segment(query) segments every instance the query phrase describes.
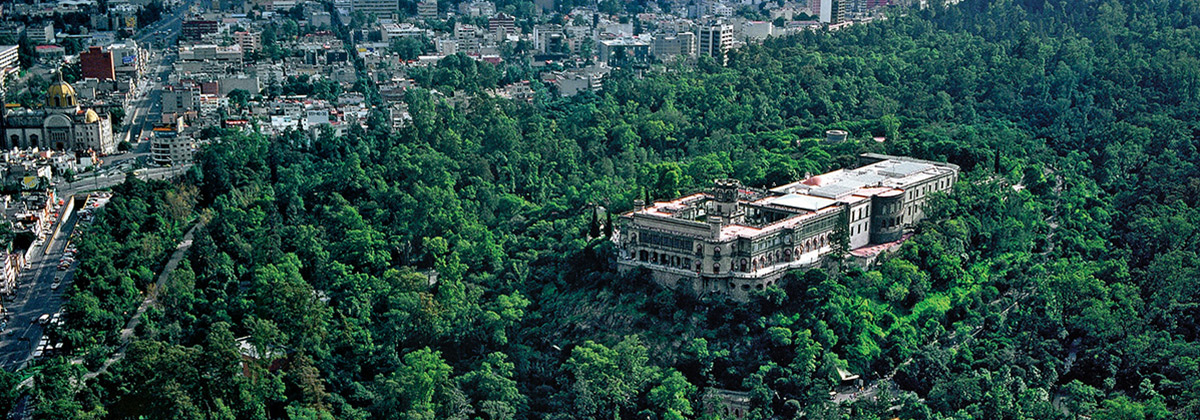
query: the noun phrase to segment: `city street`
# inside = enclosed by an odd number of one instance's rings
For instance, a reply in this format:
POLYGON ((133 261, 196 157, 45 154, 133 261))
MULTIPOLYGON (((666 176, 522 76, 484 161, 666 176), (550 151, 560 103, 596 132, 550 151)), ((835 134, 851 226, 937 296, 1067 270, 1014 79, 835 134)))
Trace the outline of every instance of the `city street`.
POLYGON ((15 300, 8 302, 5 306, 9 309, 7 326, 0 335, 0 361, 5 369, 12 370, 25 367, 32 358, 34 350, 46 327, 34 321, 43 314, 53 314, 62 308, 62 293, 70 286, 72 269, 62 272, 57 269, 58 263, 64 252, 69 238, 78 220, 73 211, 66 219, 59 234, 51 239, 50 251, 47 255, 39 249, 34 251, 31 267, 20 275, 15 300), (51 290, 51 285, 58 274, 63 272, 65 276, 59 290, 51 290))
MULTIPOLYGON (((63 293, 70 287, 74 266, 64 272, 57 269, 79 217, 74 212, 63 216, 61 231, 50 240, 48 253, 40 247, 34 251, 29 267, 20 274, 14 299, 5 303, 7 310, 7 325, 0 333, 0 365, 11 371, 28 366, 33 359, 35 349, 47 326, 35 321, 44 314, 54 314, 62 309, 63 293), (51 288, 57 275, 64 279, 55 291, 51 288)), ((150 141, 141 141, 160 119, 162 86, 171 73, 174 55, 158 48, 148 48, 156 51, 147 65, 146 78, 141 83, 139 96, 130 104, 124 126, 115 136, 117 141, 128 140, 133 148, 130 152, 106 157, 103 167, 72 182, 59 181, 56 186, 59 197, 69 197, 79 192, 108 189, 125 181, 127 168, 134 168, 140 157, 149 160, 150 141)), ((163 16, 161 21, 143 30, 135 39, 142 48, 150 47, 157 31, 167 31, 163 38, 169 46, 180 33, 182 20, 190 4, 186 3, 175 8, 172 14, 163 16)), ((143 180, 164 179, 176 176, 186 170, 187 166, 137 169, 134 175, 143 180)))
MULTIPOLYGON (((176 56, 164 49, 153 48, 154 54, 150 63, 145 63, 147 67, 146 76, 140 87, 140 94, 131 104, 122 131, 116 135, 117 139, 129 142, 133 149, 128 153, 106 158, 106 165, 117 165, 129 160, 135 160, 143 156, 149 156, 150 146, 148 141, 141 140, 148 135, 155 123, 160 122, 162 85, 168 80, 176 56)), ((169 45, 173 45, 180 31, 183 17, 187 9, 185 5, 176 8, 173 14, 164 17, 161 22, 148 28, 136 39, 139 45, 147 46, 158 31, 165 30, 164 42, 169 45)))

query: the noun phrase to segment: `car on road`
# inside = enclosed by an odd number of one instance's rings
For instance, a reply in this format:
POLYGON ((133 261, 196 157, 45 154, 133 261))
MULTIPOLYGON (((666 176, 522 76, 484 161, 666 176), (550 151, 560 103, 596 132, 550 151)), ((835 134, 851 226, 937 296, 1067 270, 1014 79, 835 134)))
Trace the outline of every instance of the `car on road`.
POLYGON ((61 285, 61 279, 57 279, 52 283, 51 288, 53 290, 57 290, 61 285))
POLYGON ((45 313, 36 319, 37 324, 38 323, 44 325, 50 321, 51 315, 47 313, 45 313))

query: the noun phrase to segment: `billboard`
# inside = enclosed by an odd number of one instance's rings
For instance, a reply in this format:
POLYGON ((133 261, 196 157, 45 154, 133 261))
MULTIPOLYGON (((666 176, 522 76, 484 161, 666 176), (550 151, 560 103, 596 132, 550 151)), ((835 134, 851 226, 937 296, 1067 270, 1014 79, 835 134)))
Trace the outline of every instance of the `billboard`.
POLYGON ((122 63, 125 65, 133 64, 136 60, 136 55, 128 55, 123 57, 122 58, 122 63))

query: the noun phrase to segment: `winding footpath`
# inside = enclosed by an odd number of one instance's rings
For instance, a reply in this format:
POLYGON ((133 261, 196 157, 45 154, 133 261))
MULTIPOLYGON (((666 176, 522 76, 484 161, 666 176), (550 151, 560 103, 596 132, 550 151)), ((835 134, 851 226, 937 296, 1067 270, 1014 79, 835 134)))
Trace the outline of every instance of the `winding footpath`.
POLYGON ((84 381, 92 379, 107 371, 110 366, 123 358, 125 354, 125 350, 133 337, 137 327, 140 323, 142 316, 146 311, 156 300, 158 292, 162 289, 174 271, 185 256, 193 241, 194 232, 205 224, 202 220, 187 231, 164 267, 153 287, 148 290, 146 297, 120 333, 120 342, 119 349, 103 363, 101 367, 94 372, 89 372, 83 376, 84 381))

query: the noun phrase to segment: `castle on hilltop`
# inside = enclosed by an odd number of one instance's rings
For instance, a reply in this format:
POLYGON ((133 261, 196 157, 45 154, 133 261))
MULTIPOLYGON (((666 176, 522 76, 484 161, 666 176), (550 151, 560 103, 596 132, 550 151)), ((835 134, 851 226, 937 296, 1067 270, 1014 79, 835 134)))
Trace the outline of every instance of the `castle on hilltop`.
POLYGON ((838 240, 834 235, 843 235, 850 250, 902 240, 905 229, 914 225, 923 218, 929 194, 952 189, 960 170, 957 165, 887 155, 865 154, 860 156, 860 168, 838 170, 767 190, 747 187, 732 179, 716 180, 710 190, 664 202, 644 203, 638 200, 633 210, 621 216, 622 226, 612 238, 619 248, 618 263, 620 270, 627 271, 641 267, 649 269, 656 283, 672 289, 686 285, 699 294, 723 294, 739 300, 747 300, 752 290, 761 290, 776 283, 789 270, 810 268, 819 264, 822 256, 833 251, 838 240))

